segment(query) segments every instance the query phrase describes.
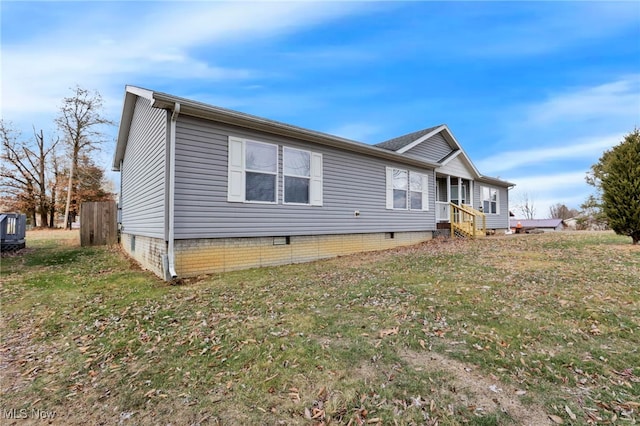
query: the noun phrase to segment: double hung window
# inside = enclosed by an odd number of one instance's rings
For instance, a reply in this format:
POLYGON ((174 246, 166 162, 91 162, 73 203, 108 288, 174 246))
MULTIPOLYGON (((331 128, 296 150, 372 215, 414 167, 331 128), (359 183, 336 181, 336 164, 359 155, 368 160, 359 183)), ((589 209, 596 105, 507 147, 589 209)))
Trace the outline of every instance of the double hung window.
POLYGON ((277 200, 277 184, 278 152, 277 145, 268 144, 259 142, 247 141, 245 151, 245 170, 246 174, 245 183, 245 201, 268 202, 275 203, 277 200))
POLYGON ((423 195, 426 189, 423 184, 423 181, 426 180, 424 175, 416 173, 410 173, 410 210, 423 210, 423 206, 426 202, 424 195, 423 195))
POLYGON ((393 169, 393 209, 407 209, 407 201, 408 179, 408 172, 405 170, 393 169))
POLYGON ((481 186, 481 193, 483 212, 486 214, 499 214, 499 198, 498 191, 496 188, 481 186))
POLYGON ((428 177, 424 174, 406 170, 393 168, 387 168, 387 209, 418 210, 428 210, 428 177))
POLYGON ((311 176, 311 152, 285 147, 283 149, 284 203, 309 204, 310 200, 311 176))

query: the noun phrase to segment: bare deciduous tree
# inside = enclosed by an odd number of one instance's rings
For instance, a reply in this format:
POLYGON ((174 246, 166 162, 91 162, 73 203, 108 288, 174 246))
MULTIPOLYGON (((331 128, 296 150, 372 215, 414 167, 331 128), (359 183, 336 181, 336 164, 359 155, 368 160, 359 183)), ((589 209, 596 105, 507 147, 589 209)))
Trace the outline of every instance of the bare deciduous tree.
POLYGON ((556 204, 549 207, 549 218, 553 218, 560 219, 564 220, 572 218, 578 215, 579 211, 575 209, 569 209, 566 205, 561 203, 556 204))
POLYGON ((69 225, 71 202, 77 188, 75 175, 77 171, 80 154, 87 154, 94 149, 98 149, 103 140, 104 135, 101 131, 102 125, 109 125, 113 123, 102 116, 102 96, 98 93, 78 87, 72 89, 74 95, 63 99, 59 115, 55 121, 64 136, 64 141, 67 146, 70 162, 64 220, 65 226, 69 225))
POLYGON ((48 169, 51 158, 55 156, 55 149, 59 142, 59 138, 47 144, 42 129, 39 133, 34 130, 35 144, 20 139, 20 135, 2 121, 0 121, 0 135, 2 146, 2 156, 3 164, 0 171, 1 184, 5 193, 10 195, 17 204, 16 208, 20 210, 24 209, 28 214, 31 220, 36 224, 36 214, 40 214, 40 225, 46 227, 48 223, 48 214, 50 210, 51 199, 48 194, 49 181, 48 169))
POLYGON ((518 211, 522 214, 524 219, 534 219, 536 210, 534 202, 530 197, 528 193, 524 193, 520 198, 520 202, 516 207, 518 211))

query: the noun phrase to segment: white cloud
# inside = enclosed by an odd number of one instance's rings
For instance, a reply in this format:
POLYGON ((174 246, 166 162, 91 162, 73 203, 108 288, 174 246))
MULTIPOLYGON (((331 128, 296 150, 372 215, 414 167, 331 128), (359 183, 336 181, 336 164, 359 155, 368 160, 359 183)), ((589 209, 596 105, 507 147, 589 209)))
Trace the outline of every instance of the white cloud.
POLYGON ((623 136, 622 132, 617 134, 596 137, 584 138, 570 141, 569 145, 560 144, 555 146, 526 150, 508 151, 496 154, 478 161, 478 166, 480 170, 484 170, 491 173, 495 173, 510 170, 515 170, 523 166, 540 164, 544 162, 568 159, 585 158, 590 159, 599 157, 603 151, 610 148, 622 140, 623 136))
POLYGON ((508 172, 512 175, 529 166, 545 167, 562 162, 566 172, 577 171, 582 173, 595 163, 604 151, 619 143, 627 132, 640 125, 640 74, 633 74, 591 86, 561 89, 552 95, 541 100, 518 106, 513 106, 501 116, 503 123, 498 130, 505 137, 496 144, 504 150, 477 161, 478 166, 483 173, 492 174, 508 172))
POLYGON ((74 16, 69 8, 69 20, 52 29, 44 36, 35 36, 18 43, 2 44, 2 115, 8 117, 45 112, 55 113, 62 97, 68 94, 68 89, 78 84, 86 88, 97 89, 106 97, 117 96, 108 90, 118 92, 118 99, 124 85, 143 78, 183 80, 196 79, 211 81, 241 80, 256 76, 258 71, 212 64, 197 56, 195 51, 205 45, 209 50, 227 48, 240 43, 250 43, 289 33, 354 13, 363 7, 358 3, 323 3, 291 2, 263 3, 203 3, 149 3, 157 12, 139 18, 136 14, 112 13, 111 21, 93 16, 74 16))
POLYGON ((525 196, 534 205, 536 218, 546 218, 549 213, 549 207, 558 203, 564 204, 571 208, 575 208, 579 209, 580 204, 584 202, 588 195, 593 192, 591 188, 585 184, 585 172, 566 172, 562 173, 543 175, 523 176, 510 179, 517 185, 514 189, 510 191, 509 197, 510 205, 510 210, 519 216, 518 205, 523 203, 525 196))
POLYGON ((511 179, 517 186, 519 192, 529 192, 539 191, 543 188, 564 189, 580 186, 585 183, 586 170, 579 172, 569 172, 553 174, 538 175, 534 175, 515 177, 511 179))
POLYGON ((615 117, 620 119, 629 118, 632 122, 634 119, 637 125, 640 120, 640 74, 634 74, 621 79, 592 87, 580 88, 557 94, 529 108, 526 112, 528 124, 532 126, 543 126, 552 123, 573 121, 602 120, 606 118, 615 117))

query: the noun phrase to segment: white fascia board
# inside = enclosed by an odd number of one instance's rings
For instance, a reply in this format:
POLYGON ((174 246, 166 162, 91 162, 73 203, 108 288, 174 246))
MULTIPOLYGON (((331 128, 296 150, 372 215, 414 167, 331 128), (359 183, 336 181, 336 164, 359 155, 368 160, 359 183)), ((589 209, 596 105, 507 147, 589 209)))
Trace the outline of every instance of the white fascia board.
POLYGON ((153 92, 147 89, 142 88, 135 86, 127 85, 126 87, 126 91, 127 93, 131 93, 137 96, 142 97, 149 100, 153 100, 153 92))
POLYGON ((445 124, 444 126, 446 131, 446 135, 448 135, 453 143, 455 144, 460 151, 460 154, 465 161, 475 174, 477 177, 481 177, 483 175, 479 171, 475 166, 471 160, 453 134, 445 124))
POLYGON ((397 153, 402 154, 418 145, 424 141, 430 138, 445 129, 447 129, 446 125, 443 125, 438 127, 430 132, 424 135, 413 142, 407 145, 396 151, 397 153))
POLYGON ((118 130, 117 142, 112 165, 112 171, 120 171, 120 163, 124 156, 132 119, 137 97, 137 95, 129 90, 130 86, 126 86, 125 95, 123 103, 123 108, 118 130))
POLYGON ((445 166, 447 164, 452 160, 458 156, 463 153, 461 149, 458 149, 449 156, 443 161, 440 162, 441 166, 445 166))
POLYGON ((511 189, 516 186, 516 184, 511 182, 507 181, 497 178, 486 176, 480 176, 477 180, 481 183, 486 183, 491 185, 491 184, 511 189))
POLYGON ((126 85, 123 105, 123 109, 118 131, 117 143, 112 166, 112 171, 120 171, 120 163, 124 156, 132 118, 137 98, 140 97, 150 100, 153 105, 153 91, 142 88, 136 86, 126 85))

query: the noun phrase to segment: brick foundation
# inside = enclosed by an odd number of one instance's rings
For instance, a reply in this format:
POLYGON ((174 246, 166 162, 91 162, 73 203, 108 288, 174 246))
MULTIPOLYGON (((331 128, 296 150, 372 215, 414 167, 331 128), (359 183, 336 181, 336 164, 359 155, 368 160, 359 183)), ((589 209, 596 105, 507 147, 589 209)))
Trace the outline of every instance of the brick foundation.
POLYGON ((163 257, 166 253, 166 244, 164 240, 160 239, 123 233, 121 236, 121 245, 125 252, 139 263, 142 267, 151 271, 158 276, 164 279, 163 264, 163 257))
MULTIPOLYGON (((175 268, 179 277, 186 277, 244 269, 306 262, 361 252, 380 250, 420 243, 431 239, 433 235, 432 230, 422 232, 406 232, 278 237, 231 238, 176 240, 174 245, 175 257, 175 268)), ((132 242, 133 236, 129 234, 122 234, 121 242, 123 249, 143 267, 164 279, 162 256, 166 254, 166 245, 163 240, 135 235, 135 243, 132 242)))
POLYGON ((415 244, 432 239, 432 231, 424 232, 408 232, 336 235, 302 236, 290 236, 287 245, 284 237, 231 238, 187 240, 175 240, 175 264, 178 275, 184 277, 258 267, 271 266, 306 262, 361 252, 380 250, 415 244))

